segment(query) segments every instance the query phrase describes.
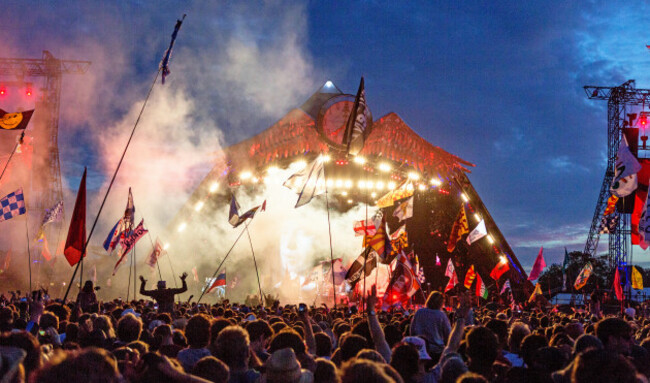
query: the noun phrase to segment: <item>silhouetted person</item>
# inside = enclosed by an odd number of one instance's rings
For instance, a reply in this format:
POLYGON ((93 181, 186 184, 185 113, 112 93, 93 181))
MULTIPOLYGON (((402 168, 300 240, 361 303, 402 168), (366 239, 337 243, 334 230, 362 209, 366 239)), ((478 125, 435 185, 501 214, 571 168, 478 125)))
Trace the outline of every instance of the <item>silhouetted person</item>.
POLYGON ((182 287, 173 289, 171 288, 166 288, 166 281, 158 281, 156 290, 145 290, 146 281, 143 276, 140 276, 141 285, 140 290, 141 295, 149 296, 156 300, 159 306, 159 312, 173 313, 174 303, 174 297, 176 294, 180 294, 187 291, 187 286, 186 279, 188 275, 187 273, 183 273, 180 278, 182 282, 182 287))

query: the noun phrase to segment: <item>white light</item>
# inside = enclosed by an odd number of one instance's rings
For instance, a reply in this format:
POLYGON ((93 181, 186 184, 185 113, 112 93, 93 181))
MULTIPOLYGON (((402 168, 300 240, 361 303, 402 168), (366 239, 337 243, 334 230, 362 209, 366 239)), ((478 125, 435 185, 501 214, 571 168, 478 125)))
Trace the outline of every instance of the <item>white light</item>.
POLYGON ((432 178, 430 182, 432 185, 439 186, 441 185, 441 183, 440 179, 436 178, 432 178))
POLYGON ((475 212, 474 217, 478 223, 479 221, 480 223, 480 219, 481 220, 479 215, 476 213, 475 212))
POLYGON ((278 171, 279 169, 278 167, 272 166, 267 169, 267 173, 274 173, 278 171))
POLYGON ((328 179, 326 183, 327 188, 328 187, 332 187, 334 185, 334 181, 332 179, 328 179))
POLYGON ((371 193, 371 198, 374 198, 378 195, 374 192, 371 193))
POLYGON ((420 177, 421 176, 417 173, 415 172, 411 172, 408 174, 408 178, 412 180, 418 180, 420 177))
POLYGON ((210 187, 209 191, 210 193, 214 193, 218 188, 219 184, 217 182, 213 182, 210 187))
POLYGON ((358 164, 363 165, 366 163, 366 159, 365 158, 360 156, 356 156, 355 158, 354 156, 354 162, 358 164))
POLYGON ((391 181, 389 182, 388 183, 388 189, 391 190, 395 189, 396 185, 395 182, 391 181))
POLYGON ((346 180, 344 186, 347 188, 351 188, 352 186, 352 181, 350 180, 346 180))
POLYGON ((377 191, 378 190, 382 190, 384 187, 385 186, 383 181, 378 181, 375 186, 376 186, 377 191))
POLYGON ((170 245, 169 243, 165 243, 164 247, 163 245, 163 250, 167 250, 170 246, 170 245))
POLYGON ((500 262, 502 263, 506 263, 508 262, 507 258, 503 255, 501 255, 500 258, 500 262))
POLYGON ((494 244, 494 239, 490 236, 492 235, 487 235, 488 240, 490 244, 494 244))
POLYGON ((466 194, 464 193, 462 193, 461 196, 464 202, 468 202, 469 200, 466 194))
POLYGON ((334 86, 332 82, 329 79, 324 85, 324 87, 332 87, 334 86))
POLYGON ((348 199, 347 203, 348 202, 350 204, 354 203, 353 202, 353 200, 352 199, 348 199))
POLYGON ((259 182, 259 178, 255 177, 253 177, 251 181, 254 183, 258 183, 259 182))
POLYGON ((204 202, 203 201, 199 201, 195 206, 195 211, 199 212, 202 208, 204 206, 204 202))
POLYGON ((328 154, 324 154, 322 155, 321 156, 321 162, 325 162, 325 163, 330 161, 331 159, 331 158, 328 154))
POLYGON ((336 187, 340 187, 339 188, 343 186, 343 180, 339 179, 335 182, 336 187))
POLYGON ((252 173, 249 171, 245 171, 241 173, 240 174, 240 179, 242 180, 246 180, 252 177, 252 173))
POLYGON ((419 184, 418 188, 420 191, 424 191, 426 190, 426 186, 423 184, 419 184))
POLYGON ((300 170, 304 169, 306 166, 306 162, 302 160, 300 160, 293 162, 290 166, 291 170, 297 171, 300 170))
POLYGON ((178 228, 178 232, 180 232, 184 231, 187 225, 184 221, 183 223, 180 224, 178 228))
POLYGON ((414 187, 412 183, 408 183, 406 186, 406 188, 409 192, 410 191, 414 190, 414 187))
POLYGON ((341 193, 342 196, 347 196, 348 194, 348 192, 344 191, 342 192, 341 193))
POLYGON ((358 183, 358 187, 361 189, 363 189, 367 186, 366 185, 365 181, 360 181, 358 183))
POLYGON ((381 163, 380 165, 379 163, 379 170, 383 171, 384 172, 389 172, 391 170, 391 166, 389 164, 385 163, 381 163))
POLYGON ((374 183, 372 181, 368 181, 366 184, 366 186, 368 189, 372 189, 374 187, 374 183))

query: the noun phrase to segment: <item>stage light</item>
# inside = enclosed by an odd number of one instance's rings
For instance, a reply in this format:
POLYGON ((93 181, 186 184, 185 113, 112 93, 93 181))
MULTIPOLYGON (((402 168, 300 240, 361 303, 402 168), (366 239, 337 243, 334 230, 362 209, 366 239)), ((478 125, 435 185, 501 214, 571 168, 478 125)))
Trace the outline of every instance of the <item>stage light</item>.
POLYGON ((370 189, 374 188, 374 184, 373 181, 367 181, 366 186, 369 190, 370 189))
POLYGON ((507 258, 503 255, 501 255, 500 258, 500 262, 502 263, 506 263, 508 262, 507 258))
POLYGON ((347 196, 348 194, 348 192, 344 191, 342 192, 341 193, 342 196, 347 196))
POLYGON ((254 183, 258 183, 259 182, 259 178, 255 177, 254 177, 250 180, 254 183))
POLYGON ((365 158, 360 156, 356 156, 355 158, 354 156, 354 162, 358 164, 363 165, 366 163, 366 159, 365 158))
POLYGON ((339 188, 343 186, 343 180, 339 179, 338 180, 337 179, 335 183, 336 187, 338 187, 339 188))
POLYGON ((7 94, 7 91, 5 87, 4 86, 0 86, 0 96, 3 96, 7 94))
POLYGON ((395 182, 391 181, 387 184, 389 190, 391 190, 395 189, 396 185, 395 182))
POLYGON ((378 190, 382 190, 384 187, 384 182, 382 181, 378 181, 375 186, 376 186, 377 191, 378 190))
POLYGON ((390 165, 386 163, 382 163, 380 164, 379 165, 379 170, 383 171, 384 172, 388 172, 392 169, 390 165))
POLYGON ((184 221, 183 223, 180 224, 177 230, 179 231, 177 232, 183 232, 185 229, 187 225, 184 221))
POLYGON ((25 92, 26 96, 31 97, 33 94, 32 90, 30 89, 32 88, 27 88, 25 92))
POLYGON ((408 183, 406 186, 406 189, 409 191, 413 191, 414 189, 414 187, 412 183, 408 183))
POLYGON ((328 179, 326 182, 326 186, 332 188, 330 187, 334 186, 334 181, 332 179, 328 179))
POLYGON ((304 169, 306 166, 306 162, 302 160, 300 160, 293 162, 290 166, 291 170, 297 171, 300 170, 304 169))
POLYGON ((371 193, 371 198, 374 198, 378 195, 374 192, 371 193))
POLYGON ((420 191, 424 191, 426 190, 426 186, 423 184, 419 184, 418 188, 420 191))
POLYGON ((322 155, 321 156, 321 162, 324 162, 325 163, 330 161, 331 159, 331 158, 328 154, 324 154, 322 155))
POLYGON ((275 166, 270 166, 267 170, 267 174, 276 173, 279 171, 279 168, 275 166))
POLYGON ((347 188, 351 188, 353 183, 352 182, 351 180, 346 180, 344 184, 345 187, 347 188))
POLYGON ((350 204, 354 203, 353 202, 353 200, 352 199, 348 199, 347 203, 348 202, 350 204))
POLYGON ((420 176, 418 173, 414 172, 409 172, 408 177, 409 179, 414 180, 419 180, 420 176))
POLYGON ((329 88, 330 88, 334 87, 333 83, 329 80, 324 84, 324 87, 329 88))
POLYGON ((439 186, 441 185, 441 181, 437 178, 432 178, 430 182, 432 185, 439 186))
POLYGON ((474 215, 474 219, 475 218, 477 222, 480 222, 481 219, 479 215, 475 213, 474 215))
POLYGON ((366 182, 364 181, 360 181, 358 182, 358 186, 361 190, 362 189, 366 188, 366 182))
POLYGON ((491 235, 487 235, 487 238, 490 244, 494 244, 494 240, 491 235))
POLYGON ((170 245, 169 243, 165 243, 164 247, 163 245, 163 250, 167 250, 170 246, 170 245))
POLYGON ((469 200, 466 194, 464 193, 461 194, 461 198, 462 198, 464 202, 468 202, 469 200))
POLYGON ((638 120, 639 124, 642 128, 645 128, 647 124, 647 115, 645 112, 641 112, 638 120))
POLYGON ((204 206, 204 202, 203 201, 199 201, 195 206, 195 211, 199 212, 202 208, 204 206))
POLYGON ((240 177, 238 177, 242 180, 246 180, 250 178, 251 178, 252 174, 250 171, 245 171, 241 173, 240 172, 240 177))
POLYGON ((209 192, 211 193, 215 193, 213 192, 217 191, 219 184, 217 182, 213 182, 210 187, 209 192))

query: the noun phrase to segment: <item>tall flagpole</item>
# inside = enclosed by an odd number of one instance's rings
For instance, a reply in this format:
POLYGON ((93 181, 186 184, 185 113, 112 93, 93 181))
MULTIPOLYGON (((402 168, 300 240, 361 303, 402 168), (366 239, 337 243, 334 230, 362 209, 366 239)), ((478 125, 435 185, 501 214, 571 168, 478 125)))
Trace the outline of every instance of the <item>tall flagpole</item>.
POLYGON ((19 143, 22 142, 25 133, 24 129, 17 143, 16 141, 16 143, 2 171, 0 174, 0 180, 1 180, 13 156, 18 147, 19 143))
POLYGON ((29 279, 29 288, 30 294, 32 291, 32 280, 31 259, 31 253, 29 244, 30 240, 29 239, 28 229, 27 214, 25 217, 26 237, 27 241, 28 259, 29 279))
POLYGON ((328 192, 327 186, 326 167, 324 162, 323 165, 323 179, 325 186, 326 207, 327 213, 328 228, 329 238, 330 252, 331 270, 333 286, 334 308, 336 308, 337 300, 335 279, 334 268, 333 252, 332 239, 331 229, 330 214, 328 192))

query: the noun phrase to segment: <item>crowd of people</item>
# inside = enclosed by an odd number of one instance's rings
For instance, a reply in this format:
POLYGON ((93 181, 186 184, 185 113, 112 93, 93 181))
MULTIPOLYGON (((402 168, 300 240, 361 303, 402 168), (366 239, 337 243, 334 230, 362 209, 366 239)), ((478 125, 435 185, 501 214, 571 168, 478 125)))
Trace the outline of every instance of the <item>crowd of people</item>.
POLYGON ((556 383, 647 382, 650 375, 650 319, 642 318, 643 314, 603 316, 600 311, 514 310, 505 306, 471 304, 467 293, 459 292, 456 307, 446 307, 444 293, 433 291, 423 307, 381 310, 374 289, 367 298, 365 313, 342 307, 273 304, 268 307, 240 305, 226 301, 216 304, 174 302, 173 296, 183 289, 166 289, 165 283, 159 283, 156 290, 145 291, 146 280, 142 279, 141 291, 155 300, 140 299, 127 302, 97 300, 91 281, 86 283, 75 300, 66 302, 49 298, 43 290, 24 295, 15 292, 0 296, 0 383, 19 382, 224 382, 242 383, 265 382, 341 382, 345 383, 382 382, 552 382, 556 383))

